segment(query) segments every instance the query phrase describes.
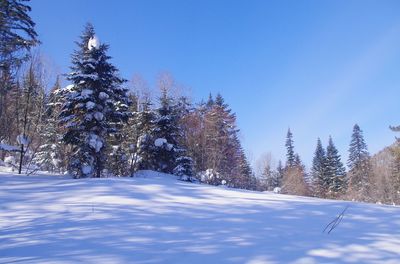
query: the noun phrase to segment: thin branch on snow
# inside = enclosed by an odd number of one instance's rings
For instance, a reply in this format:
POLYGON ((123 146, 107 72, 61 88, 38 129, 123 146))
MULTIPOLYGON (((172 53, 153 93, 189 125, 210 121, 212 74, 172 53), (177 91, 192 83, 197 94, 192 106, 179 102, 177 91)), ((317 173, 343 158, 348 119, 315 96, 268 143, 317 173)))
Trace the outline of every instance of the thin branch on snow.
POLYGON ((328 229, 328 232, 326 233, 330 234, 330 232, 334 230, 341 222, 343 218, 344 214, 347 210, 349 206, 348 204, 339 215, 334 219, 324 228, 323 233, 325 233, 328 229))

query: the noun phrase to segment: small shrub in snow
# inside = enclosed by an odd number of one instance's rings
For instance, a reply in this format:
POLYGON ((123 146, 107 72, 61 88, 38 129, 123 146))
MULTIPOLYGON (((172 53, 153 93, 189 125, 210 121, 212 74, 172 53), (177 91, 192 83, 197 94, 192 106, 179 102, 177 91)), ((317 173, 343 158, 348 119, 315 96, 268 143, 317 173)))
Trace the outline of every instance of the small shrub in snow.
POLYGON ((275 187, 273 190, 273 192, 278 194, 281 193, 281 188, 279 187, 275 187))

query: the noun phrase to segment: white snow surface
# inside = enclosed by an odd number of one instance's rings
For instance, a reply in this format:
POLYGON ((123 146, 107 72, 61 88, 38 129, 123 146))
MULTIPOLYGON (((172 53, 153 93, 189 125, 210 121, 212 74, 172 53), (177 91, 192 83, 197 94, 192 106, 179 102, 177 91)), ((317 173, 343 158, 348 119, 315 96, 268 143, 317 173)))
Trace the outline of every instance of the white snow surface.
POLYGON ((186 263, 239 263, 252 264, 277 263, 400 263, 400 208, 397 207, 309 198, 263 192, 252 192, 177 181, 173 176, 147 171, 139 172, 135 178, 74 179, 60 175, 18 176, 0 168, 0 200, 0 263, 186 263), (329 235, 322 230, 347 206, 349 206, 340 224, 329 235))
POLYGON ((96 105, 94 102, 90 101, 89 100, 86 104, 86 109, 90 110, 93 109, 96 105))
POLYGON ((92 167, 87 165, 83 165, 85 166, 82 166, 82 173, 87 175, 88 174, 92 172, 92 167))
POLYGON ((91 95, 93 94, 93 90, 89 89, 83 89, 81 92, 81 96, 85 98, 87 98, 91 95))
POLYGON ((90 146, 97 152, 99 152, 103 146, 103 140, 101 138, 94 134, 90 134, 88 140, 90 146))
POLYGON ((19 148, 18 147, 9 145, 4 143, 0 143, 0 150, 11 151, 19 151, 19 148))
POLYGON ((109 95, 108 94, 104 92, 100 92, 99 95, 99 97, 101 100, 105 100, 109 98, 109 95))
POLYGON ((88 42, 88 49, 91 50, 94 48, 94 49, 98 49, 100 46, 100 42, 97 36, 94 36, 90 38, 88 42))
POLYGON ((165 144, 167 144, 167 140, 164 138, 158 138, 154 141, 154 145, 157 147, 161 147, 165 144))

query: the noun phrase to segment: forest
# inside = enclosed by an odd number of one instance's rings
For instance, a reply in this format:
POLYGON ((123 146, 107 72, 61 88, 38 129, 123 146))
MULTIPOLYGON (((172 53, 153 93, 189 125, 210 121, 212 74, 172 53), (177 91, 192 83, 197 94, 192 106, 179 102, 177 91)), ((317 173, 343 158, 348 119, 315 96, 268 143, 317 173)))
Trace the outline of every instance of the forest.
MULTIPOLYGON (((158 96, 151 94, 146 80, 137 75, 129 81, 119 74, 118 66, 113 64, 108 53, 109 46, 98 38, 93 24, 82 25, 83 30, 79 38, 70 40, 77 43, 75 51, 71 55, 70 72, 55 76, 51 76, 52 69, 44 63, 39 51, 40 37, 35 30, 35 22, 29 17, 30 7, 27 1, 13 0, 2 0, 0 6, 0 165, 11 167, 20 174, 32 174, 39 170, 70 175, 74 178, 132 177, 140 170, 151 170, 176 175, 180 180, 257 191, 272 191, 287 194, 388 204, 400 204, 400 146, 395 137, 392 145, 375 154, 370 154, 359 124, 354 124, 347 160, 341 157, 331 136, 327 147, 322 146, 320 138, 316 140, 312 165, 308 171, 295 150, 294 132, 289 129, 282 147, 286 147, 286 159, 274 167, 268 159, 264 160, 260 172, 256 172, 248 158, 240 140, 240 132, 234 111, 225 100, 222 94, 213 94, 199 102, 193 102, 187 94, 186 88, 178 83, 170 73, 164 72, 157 77, 158 96)), ((393 132, 400 131, 400 126, 392 126, 393 132)))

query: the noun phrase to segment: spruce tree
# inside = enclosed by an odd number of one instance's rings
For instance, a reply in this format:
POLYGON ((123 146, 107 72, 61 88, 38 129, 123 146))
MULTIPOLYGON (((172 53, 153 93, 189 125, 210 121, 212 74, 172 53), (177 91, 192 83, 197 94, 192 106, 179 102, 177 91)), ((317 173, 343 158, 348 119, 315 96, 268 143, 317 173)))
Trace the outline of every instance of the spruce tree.
POLYGON ((346 187, 346 172, 337 149, 336 148, 331 137, 329 137, 329 142, 327 147, 326 156, 326 175, 329 185, 328 190, 329 196, 334 198, 341 194, 345 193, 346 187))
MULTIPOLYGON (((395 202, 400 203, 400 138, 396 137, 396 142, 392 148, 391 146, 391 151, 394 158, 394 161, 392 167, 392 175, 390 184, 392 184, 395 191, 395 196, 394 198, 395 202)), ((390 126, 390 129, 395 132, 400 132, 400 125, 398 126, 390 126)))
POLYGON ((326 176, 326 154, 321 142, 321 141, 318 137, 316 149, 314 153, 313 161, 311 171, 312 180, 315 190, 316 194, 320 197, 324 197, 327 192, 329 188, 329 180, 326 176))
POLYGON ((138 135, 136 142, 136 153, 134 157, 132 164, 134 171, 139 170, 145 170, 156 169, 156 147, 154 144, 155 138, 156 118, 156 114, 152 108, 152 104, 150 98, 146 96, 143 100, 139 105, 139 110, 136 115, 136 119, 135 124, 138 135))
POLYGON ((111 57, 107 55, 108 45, 100 44, 95 34, 94 28, 91 24, 87 24, 78 44, 78 48, 72 56, 72 72, 66 77, 72 84, 63 89, 63 95, 64 103, 60 117, 60 124, 66 127, 66 131, 63 137, 63 141, 67 144, 72 145, 73 153, 69 164, 69 168, 74 177, 100 177, 106 161, 106 141, 109 135, 115 134, 120 128, 122 122, 126 121, 129 115, 127 111, 129 103, 127 95, 127 89, 122 87, 124 80, 119 77, 118 70, 109 61, 111 57))
POLYGON ((23 2, 29 2, 29 0, 2 0, 0 3, 0 100, 0 117, 1 117, 4 104, 5 95, 13 86, 16 72, 21 65, 29 58, 29 50, 39 43, 35 29, 35 24, 30 17, 29 14, 31 7, 23 2))
POLYGON ((359 126, 356 124, 354 125, 349 150, 348 166, 349 170, 348 176, 349 182, 349 191, 352 192, 351 195, 355 195, 358 199, 367 199, 370 186, 370 175, 371 171, 370 156, 363 136, 362 131, 359 126))
POLYGON ((58 123, 59 107, 57 104, 57 93, 61 88, 59 78, 58 76, 56 82, 49 95, 46 97, 45 108, 46 109, 39 125, 39 130, 41 139, 41 143, 35 156, 33 161, 41 170, 54 172, 55 171, 61 172, 63 168, 62 160, 61 156, 63 152, 61 145, 59 133, 58 123))
POLYGON ((289 127, 287 134, 285 146, 287 150, 286 157, 287 157, 286 166, 287 167, 289 168, 294 166, 295 164, 295 158, 294 147, 293 143, 294 143, 293 139, 293 135, 289 127))
POLYGON ((276 170, 277 174, 276 180, 277 186, 275 187, 280 187, 281 189, 283 180, 284 174, 284 168, 282 164, 282 162, 283 161, 279 160, 278 165, 276 170))
POLYGON ((186 119, 189 117, 192 111, 192 107, 187 97, 181 96, 178 100, 176 107, 176 112, 178 120, 178 130, 177 139, 178 145, 176 151, 175 167, 172 172, 183 180, 192 181, 194 176, 194 169, 193 158, 189 155, 187 138, 188 138, 187 132, 189 128, 187 125, 186 119))
POLYGON ((178 127, 179 117, 177 111, 176 105, 172 97, 168 95, 168 89, 162 89, 162 94, 160 98, 160 105, 156 112, 157 115, 155 123, 154 135, 155 154, 156 166, 156 170, 166 173, 173 173, 173 169, 175 168, 175 163, 179 149, 178 141, 179 133, 179 125, 178 127))

